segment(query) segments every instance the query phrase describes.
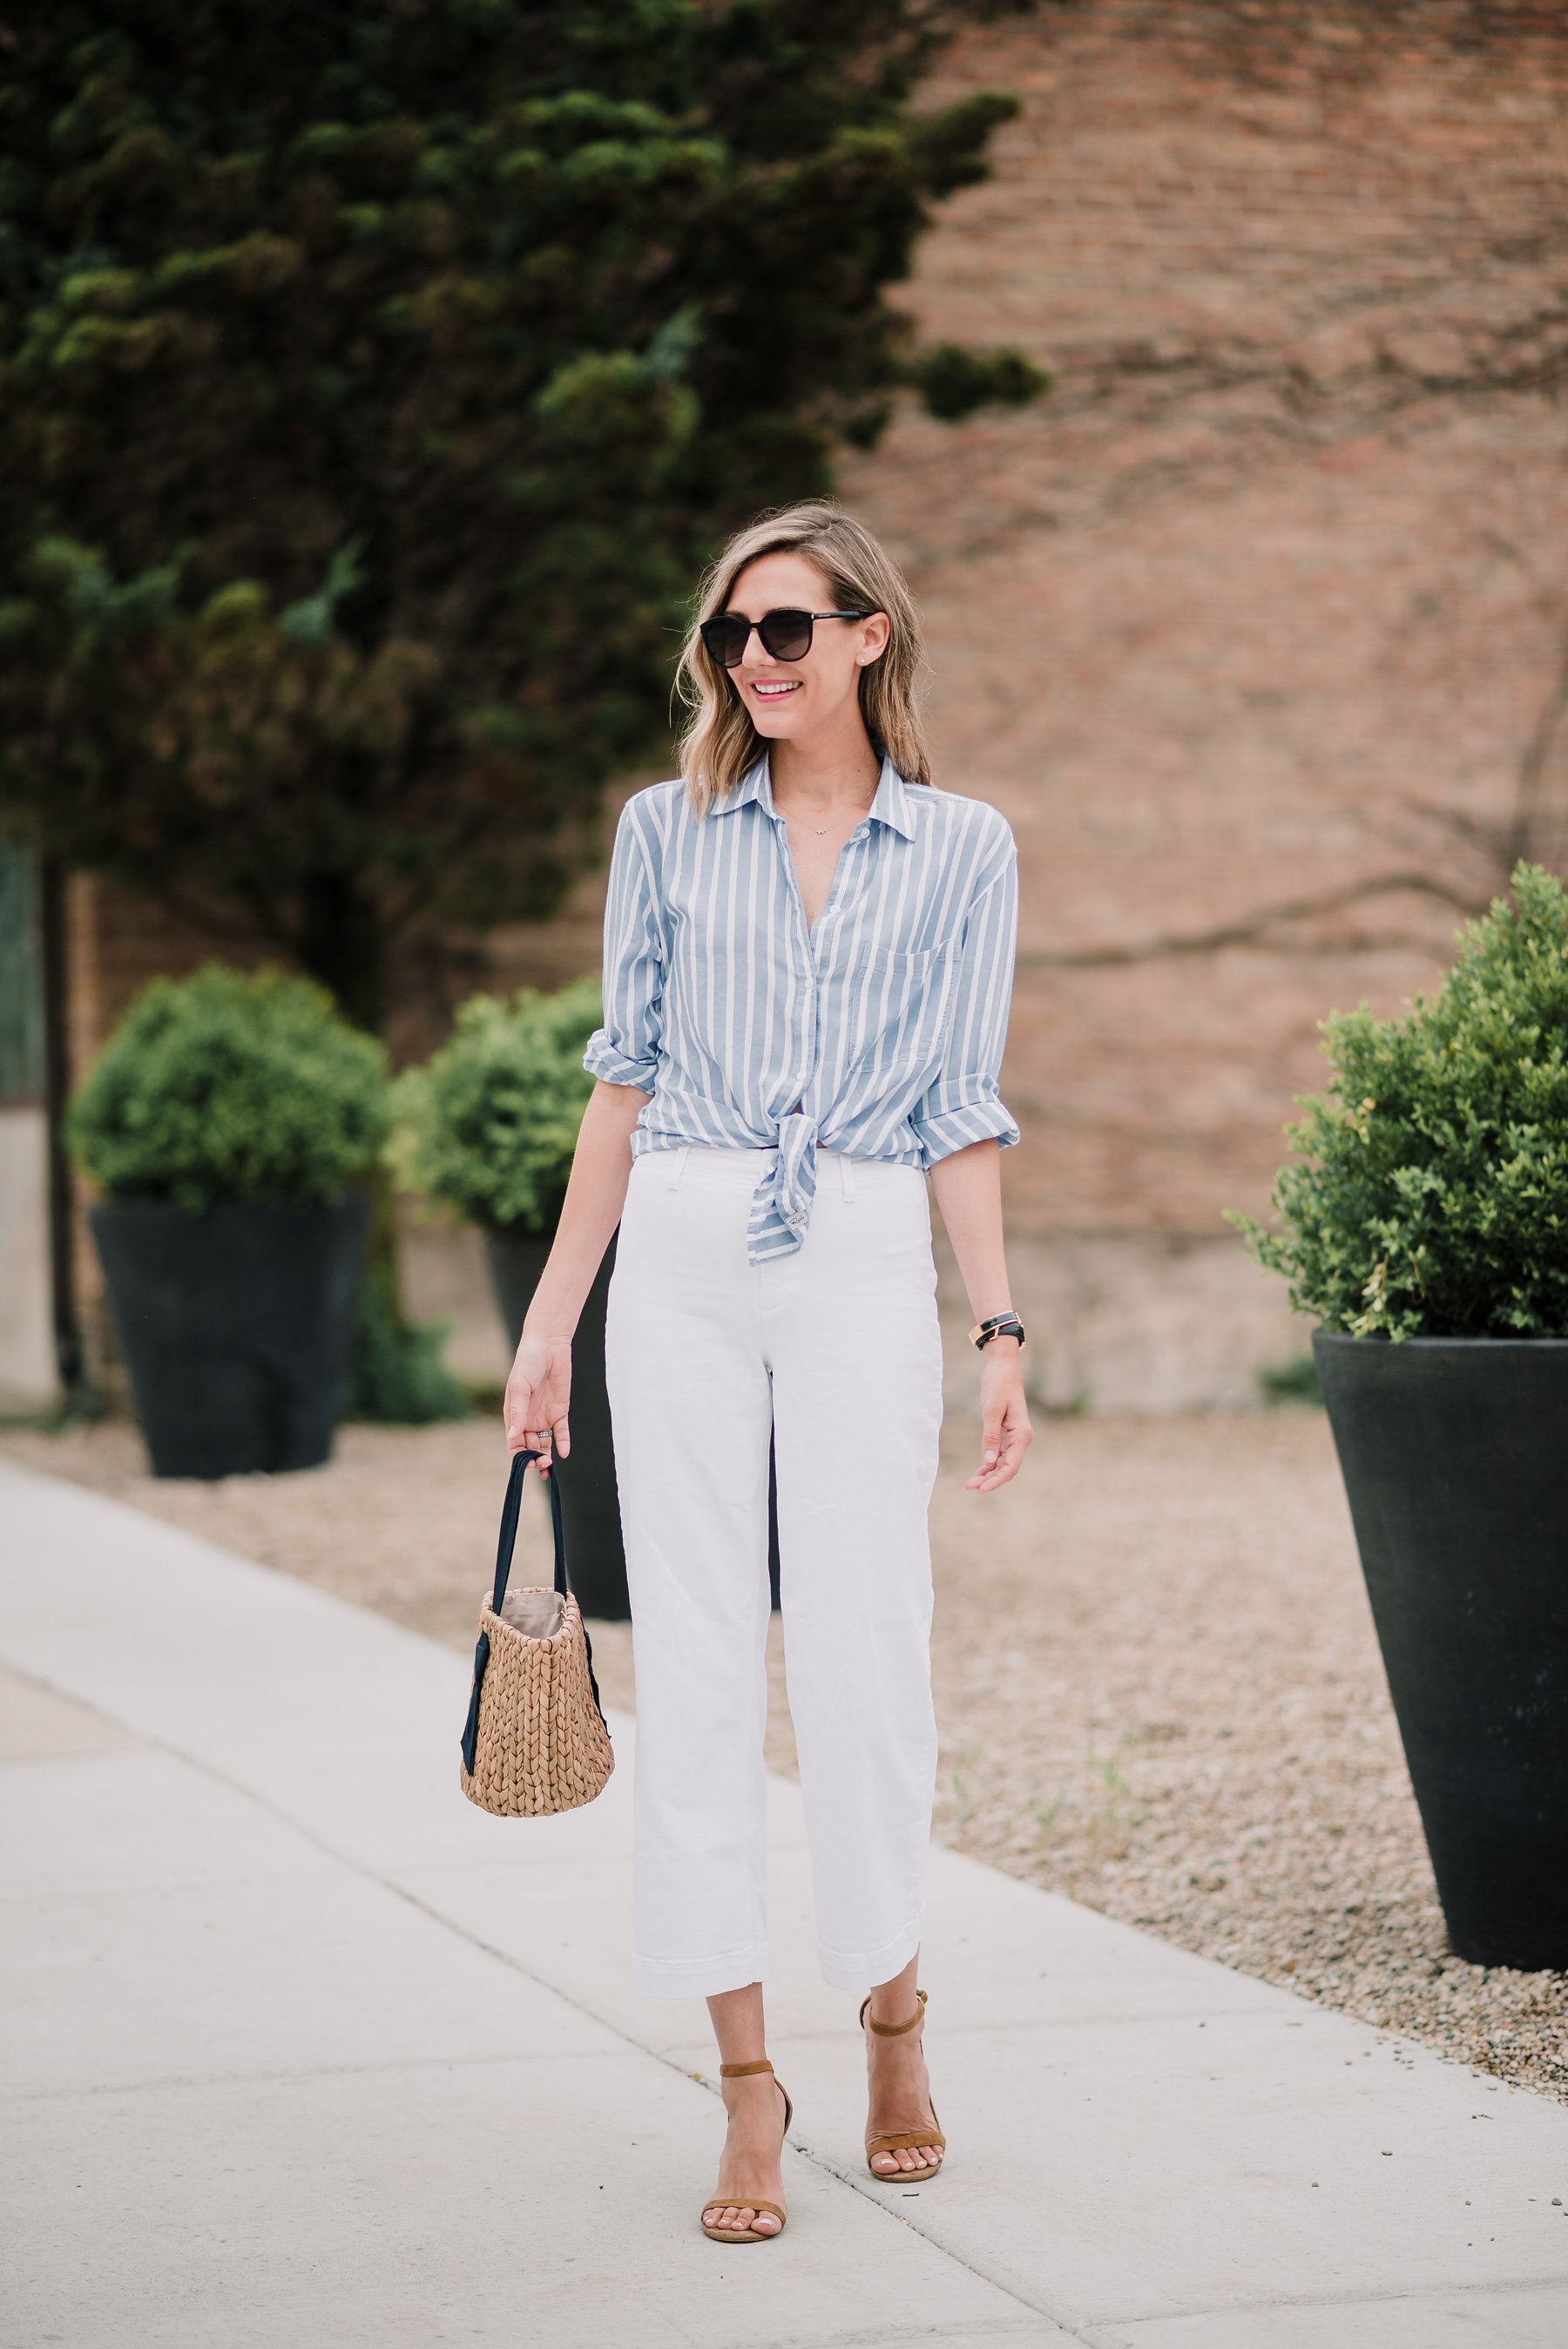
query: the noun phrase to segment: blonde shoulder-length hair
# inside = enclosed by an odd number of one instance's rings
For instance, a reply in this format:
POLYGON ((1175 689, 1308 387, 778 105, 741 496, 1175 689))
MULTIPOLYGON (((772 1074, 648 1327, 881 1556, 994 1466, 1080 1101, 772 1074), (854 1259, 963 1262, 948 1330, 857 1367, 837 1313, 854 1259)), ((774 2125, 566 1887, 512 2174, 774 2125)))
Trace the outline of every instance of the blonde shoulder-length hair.
POLYGON ((826 502, 808 502, 762 517, 732 538, 702 579, 696 619, 683 648, 676 674, 676 690, 690 714, 679 744, 680 765, 694 810, 700 817, 734 789, 767 750, 728 675, 707 653, 699 634, 701 623, 725 611, 739 574, 758 558, 778 552, 798 553, 821 572, 827 586, 826 604, 836 609, 886 614, 892 633, 882 655, 861 671, 860 710, 871 741, 908 783, 926 785, 931 780, 929 746, 918 698, 925 653, 918 612, 899 567, 869 530, 841 508, 826 502))

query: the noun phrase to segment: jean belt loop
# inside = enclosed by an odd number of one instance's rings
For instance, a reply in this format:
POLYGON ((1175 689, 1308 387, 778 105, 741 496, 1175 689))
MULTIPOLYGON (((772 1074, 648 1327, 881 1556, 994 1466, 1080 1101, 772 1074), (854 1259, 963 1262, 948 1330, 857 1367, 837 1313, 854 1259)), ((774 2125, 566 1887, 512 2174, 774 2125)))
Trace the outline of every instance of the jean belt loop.
POLYGON ((841 1152, 839 1155, 839 1165, 843 1200, 848 1204, 855 1204, 856 1191, 852 1160, 848 1154, 841 1152))
POLYGON ((681 1145, 673 1155, 673 1159, 667 1181, 668 1191, 675 1192, 680 1188, 690 1154, 691 1145, 681 1145))

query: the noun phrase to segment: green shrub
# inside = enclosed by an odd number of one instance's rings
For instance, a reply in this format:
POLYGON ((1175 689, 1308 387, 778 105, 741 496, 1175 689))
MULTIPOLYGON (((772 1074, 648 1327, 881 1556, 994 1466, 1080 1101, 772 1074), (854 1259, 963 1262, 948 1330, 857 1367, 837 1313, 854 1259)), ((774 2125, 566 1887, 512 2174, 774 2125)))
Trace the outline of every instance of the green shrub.
POLYGON ((310 982, 269 970, 252 975, 212 962, 184 980, 155 979, 145 988, 101 1051, 68 1113, 67 1140, 75 1162, 109 1195, 171 1200, 193 1215, 215 1203, 300 1205, 337 1200, 347 1185, 372 1177, 384 1148, 389 1121, 390 1088, 385 1047, 342 1019, 326 993, 310 982))
POLYGON ((1308 1353, 1299 1355, 1285 1363, 1261 1368, 1256 1373, 1257 1382, 1266 1405, 1295 1403, 1322 1408, 1324 1400, 1315 1358, 1308 1353))
POLYGON ((584 1046, 602 1019, 600 982, 593 978, 575 982, 552 996, 523 988, 511 1003, 478 994, 459 1009, 452 1036, 425 1067, 406 1072, 395 1088, 395 1126, 389 1154, 401 1183, 487 1230, 551 1231, 560 1214, 583 1111, 593 1086, 582 1063, 584 1046))
POLYGON ((443 1352, 451 1324, 417 1325, 402 1319, 392 1268, 373 1262, 366 1269, 359 1290, 347 1376, 338 1413, 341 1419, 387 1424, 422 1425, 465 1419, 471 1414, 468 1391, 444 1362, 443 1352))
POLYGON ((1540 867, 1521 864, 1512 876, 1513 906, 1497 900, 1488 916, 1466 928, 1460 958, 1434 999, 1417 999, 1408 1019, 1377 1020, 1366 1006, 1325 1022, 1325 1050, 1336 1075, 1328 1098, 1307 1099, 1305 1118, 1286 1131, 1301 1159, 1282 1172, 1274 1195, 1275 1229, 1232 1214, 1260 1263, 1286 1276, 1293 1307, 1316 1315, 1327 1328, 1368 1337, 1548 1335, 1568 1331, 1568 909, 1562 884, 1540 867))

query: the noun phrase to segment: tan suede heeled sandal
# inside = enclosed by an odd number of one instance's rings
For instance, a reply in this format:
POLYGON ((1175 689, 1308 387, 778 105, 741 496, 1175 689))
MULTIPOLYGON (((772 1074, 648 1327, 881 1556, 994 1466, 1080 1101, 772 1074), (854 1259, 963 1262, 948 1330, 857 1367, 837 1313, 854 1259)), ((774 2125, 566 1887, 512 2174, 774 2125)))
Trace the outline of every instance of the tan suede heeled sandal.
MULTIPOLYGON (((913 2178, 928 2180, 936 2177, 943 2166, 942 2159, 921 2169, 881 2171, 872 2167, 877 2155, 934 2145, 944 2157, 945 2139, 941 2131, 932 2102, 933 2127, 868 2139, 866 2147, 867 2169, 878 2182, 886 2183, 913 2178)), ((928 1993, 918 1990, 916 2013, 905 2023, 891 2026, 870 2020, 869 2030, 882 2036, 900 2036, 918 2027, 923 2020, 928 1993)), ((869 1994, 860 2011, 860 2022, 866 2026, 871 2000, 869 1994)))
MULTIPOLYGON (((711 2240, 736 2245, 775 2240, 787 2226, 787 2213, 777 2205, 756 2198, 715 2197, 706 2199, 699 2220, 703 2232, 711 2240), (774 2234, 758 2230, 710 2227, 705 2215, 708 2209, 724 2208, 749 2209, 774 2216, 780 2221, 774 2234)), ((772 2063, 766 2060, 740 2064, 720 2064, 720 2078, 738 2077, 773 2073, 772 2063)), ((787 2139, 794 2108, 788 2093, 776 2082, 784 2097, 785 2112, 781 2142, 787 2139)))

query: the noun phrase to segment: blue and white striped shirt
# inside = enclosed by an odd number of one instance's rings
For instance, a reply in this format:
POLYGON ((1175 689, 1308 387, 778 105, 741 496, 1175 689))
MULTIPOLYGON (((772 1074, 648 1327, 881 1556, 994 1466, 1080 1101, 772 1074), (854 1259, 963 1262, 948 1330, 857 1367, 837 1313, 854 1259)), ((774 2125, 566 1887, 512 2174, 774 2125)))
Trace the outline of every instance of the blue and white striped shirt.
POLYGON ((664 781, 633 796, 619 821, 604 918, 603 1025, 590 1040, 583 1064, 595 1078, 651 1092, 633 1136, 634 1154, 695 1144, 769 1150, 751 1210, 748 1254, 754 1264, 793 1252, 806 1233, 816 1186, 815 1144, 852 1156, 927 1167, 948 1154, 986 1138, 1015 1143, 1019 1129, 999 1099, 997 1080, 1007 1022, 1016 933, 1016 856, 1008 824, 990 805, 904 781, 885 760, 872 804, 841 854, 825 909, 810 927, 765 759, 703 820, 694 815, 684 781, 664 781))

